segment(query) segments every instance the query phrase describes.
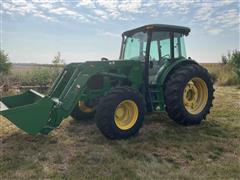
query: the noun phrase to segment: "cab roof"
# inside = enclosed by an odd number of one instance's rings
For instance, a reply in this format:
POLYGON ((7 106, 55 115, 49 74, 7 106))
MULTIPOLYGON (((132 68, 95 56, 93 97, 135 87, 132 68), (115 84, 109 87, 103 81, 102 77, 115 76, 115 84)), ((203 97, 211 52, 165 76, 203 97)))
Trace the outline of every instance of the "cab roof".
POLYGON ((123 32, 122 36, 123 35, 130 36, 138 32, 142 32, 146 31, 150 29, 157 31, 162 31, 177 32, 183 34, 187 36, 189 34, 190 30, 190 28, 182 26, 171 25, 163 24, 148 24, 150 25, 145 25, 134 29, 123 32))

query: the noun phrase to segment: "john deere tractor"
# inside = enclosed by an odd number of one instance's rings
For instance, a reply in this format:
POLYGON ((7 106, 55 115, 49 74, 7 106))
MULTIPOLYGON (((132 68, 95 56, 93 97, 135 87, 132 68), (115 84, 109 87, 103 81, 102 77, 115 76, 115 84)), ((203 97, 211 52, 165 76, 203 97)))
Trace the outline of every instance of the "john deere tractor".
POLYGON ((18 127, 30 134, 34 135, 39 133, 48 134, 50 131, 59 126, 62 120, 70 115, 77 120, 81 120, 95 116, 97 126, 102 133, 107 137, 111 139, 120 139, 127 138, 137 133, 143 124, 144 116, 146 112, 155 112, 166 111, 171 119, 182 125, 192 125, 199 124, 208 114, 212 105, 214 88, 209 73, 195 61, 186 56, 184 37, 189 34, 190 28, 171 25, 151 24, 127 31, 122 34, 122 42, 120 56, 119 60, 109 60, 103 57, 101 61, 91 61, 83 63, 72 63, 66 66, 54 83, 47 95, 43 95, 33 90, 30 90, 22 94, 14 96, 4 97, 0 99, 1 110, 0 111, 1 115, 8 119, 18 127))

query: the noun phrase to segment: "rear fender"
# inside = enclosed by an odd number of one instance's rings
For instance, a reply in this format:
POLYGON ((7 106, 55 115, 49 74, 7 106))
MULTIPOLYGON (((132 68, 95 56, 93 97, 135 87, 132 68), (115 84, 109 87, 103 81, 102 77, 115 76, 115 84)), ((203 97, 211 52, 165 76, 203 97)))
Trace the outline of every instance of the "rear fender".
POLYGON ((177 68, 181 66, 183 66, 189 64, 199 64, 196 61, 187 59, 181 59, 183 60, 178 60, 171 63, 172 62, 168 62, 163 65, 160 69, 157 75, 157 85, 163 87, 166 80, 171 73, 177 68))

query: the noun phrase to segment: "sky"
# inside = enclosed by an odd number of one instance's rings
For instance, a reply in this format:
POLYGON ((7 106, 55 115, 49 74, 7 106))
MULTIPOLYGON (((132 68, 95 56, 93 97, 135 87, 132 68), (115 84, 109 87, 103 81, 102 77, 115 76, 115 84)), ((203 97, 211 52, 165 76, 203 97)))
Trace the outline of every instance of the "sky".
POLYGON ((148 24, 170 24, 191 27, 191 33, 186 38, 187 55, 198 62, 220 62, 222 55, 234 49, 239 49, 240 39, 240 0, 145 0, 71 0, 1 0, 1 47, 9 56, 11 62, 18 63, 50 63, 55 55, 59 52, 66 63, 75 62, 80 62, 90 60, 100 60, 102 56, 111 59, 118 59, 120 51, 121 39, 121 33, 127 30, 148 24))

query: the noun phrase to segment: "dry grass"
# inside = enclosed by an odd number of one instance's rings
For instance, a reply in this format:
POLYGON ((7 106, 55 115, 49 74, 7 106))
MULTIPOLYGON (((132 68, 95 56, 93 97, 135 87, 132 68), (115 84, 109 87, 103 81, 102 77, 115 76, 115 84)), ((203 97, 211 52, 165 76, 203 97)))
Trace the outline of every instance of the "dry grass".
POLYGON ((217 63, 207 63, 203 64, 200 65, 202 65, 206 68, 207 68, 213 79, 215 81, 217 85, 224 86, 235 85, 239 85, 240 81, 238 80, 237 75, 234 71, 232 66, 229 64, 223 65, 225 64, 217 63))
POLYGON ((27 64, 13 64, 10 74, 2 76, 0 76, 0 85, 4 84, 8 84, 10 87, 15 86, 46 86, 52 84, 53 82, 56 78, 58 74, 62 69, 62 66, 57 67, 52 65, 47 65, 27 64))
POLYGON ((240 90, 235 87, 218 87, 215 94, 216 98, 214 102, 214 107, 207 119, 199 126, 186 127, 180 126, 172 121, 164 114, 154 114, 146 117, 144 126, 138 135, 127 140, 113 141, 107 139, 98 131, 93 120, 89 121, 76 122, 69 118, 64 121, 59 128, 55 130, 47 136, 38 135, 40 136, 33 137, 12 126, 5 120, 1 120, 1 129, 0 168, 1 179, 240 179, 240 120, 240 90), (11 131, 6 131, 7 126, 12 128, 11 131))
MULTIPOLYGON (((62 66, 56 67, 52 65, 26 64, 14 64, 12 68, 11 72, 9 75, 0 77, 0 85, 6 83, 10 85, 11 86, 15 85, 26 86, 46 86, 52 84, 56 77, 58 73, 62 70, 62 66)), ((240 80, 237 79, 237 76, 230 64, 226 65, 224 65, 220 63, 202 63, 204 64, 200 64, 206 68, 207 68, 217 85, 225 86, 232 85, 238 85, 240 84, 240 80)))

